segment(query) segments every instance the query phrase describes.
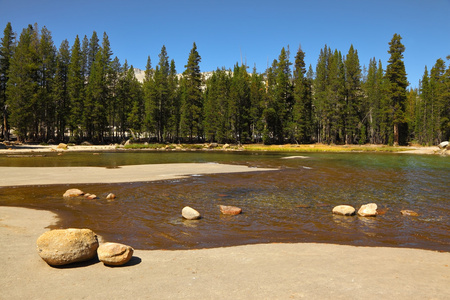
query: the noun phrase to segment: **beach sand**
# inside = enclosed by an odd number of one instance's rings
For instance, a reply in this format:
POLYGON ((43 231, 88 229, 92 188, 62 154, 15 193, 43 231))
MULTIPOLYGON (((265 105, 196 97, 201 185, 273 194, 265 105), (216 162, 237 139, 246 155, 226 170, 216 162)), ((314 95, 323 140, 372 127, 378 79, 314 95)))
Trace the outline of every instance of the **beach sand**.
POLYGON ((450 294, 450 253, 412 249, 359 247, 325 244, 263 244, 211 249, 174 251, 154 250, 136 250, 131 261, 123 267, 108 267, 95 260, 88 263, 56 268, 48 266, 38 255, 36 249, 36 240, 45 231, 47 226, 56 221, 56 215, 50 212, 11 207, 0 207, 0 262, 1 266, 0 287, 0 299, 289 299, 447 299, 450 294))

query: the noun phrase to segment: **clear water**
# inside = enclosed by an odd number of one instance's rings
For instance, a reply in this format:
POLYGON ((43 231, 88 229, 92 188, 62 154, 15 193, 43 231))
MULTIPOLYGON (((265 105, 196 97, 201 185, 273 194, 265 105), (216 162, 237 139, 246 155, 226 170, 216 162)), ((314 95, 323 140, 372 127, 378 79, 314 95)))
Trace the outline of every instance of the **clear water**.
POLYGON ((254 167, 272 167, 277 169, 270 172, 193 176, 187 179, 137 183, 79 185, 75 187, 100 196, 97 200, 65 199, 61 196, 65 190, 74 186, 62 185, 0 188, 0 205, 29 207, 54 211, 62 217, 56 228, 78 227, 92 229, 106 240, 126 243, 138 249, 184 249, 217 247, 256 243, 285 242, 317 242, 369 246, 409 247, 445 251, 450 251, 450 204, 448 195, 450 162, 449 157, 400 154, 369 154, 363 153, 341 154, 308 154, 224 152, 136 152, 88 153, 66 153, 60 157, 53 153, 40 157, 12 157, 0 156, 0 166, 90 166, 117 167, 122 165, 137 164, 192 162, 211 162, 248 165, 254 167), (331 213, 333 206, 347 203, 357 209, 363 204, 377 202, 380 214, 374 218, 336 216, 331 213), (187 205, 197 209, 202 215, 202 219, 195 221, 184 220, 181 216, 181 209, 187 205), (240 206, 244 212, 236 216, 223 216, 218 209, 220 204, 240 206), (402 208, 419 212, 419 218, 400 215, 402 208), (104 197, 111 192, 117 195, 117 200, 107 201, 104 197), (285 159, 290 156, 300 156, 296 158, 285 159))

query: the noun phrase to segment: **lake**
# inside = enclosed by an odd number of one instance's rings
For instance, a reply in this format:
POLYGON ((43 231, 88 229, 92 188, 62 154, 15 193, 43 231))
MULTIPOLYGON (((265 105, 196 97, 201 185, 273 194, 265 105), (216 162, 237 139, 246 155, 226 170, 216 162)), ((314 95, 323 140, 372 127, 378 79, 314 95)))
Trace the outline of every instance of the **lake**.
POLYGON ((450 158, 433 155, 346 153, 331 153, 211 152, 192 152, 118 151, 93 154, 89 152, 56 154, 49 153, 42 157, 14 157, 0 156, 0 166, 54 167, 65 166, 95 166, 112 168, 133 164, 174 163, 195 162, 241 164, 253 167, 271 167, 277 170, 264 172, 199 176, 194 175, 185 179, 149 182, 116 184, 61 185, 0 188, 0 205, 52 210, 62 218, 53 228, 90 228, 106 240, 128 244, 137 249, 195 249, 259 243, 278 243, 311 242, 369 246, 406 247, 445 251, 450 251, 450 205, 448 193, 450 180, 450 158), (362 204, 373 203, 378 204, 380 215, 372 218, 335 216, 331 213, 332 207, 342 204, 353 205, 357 210, 362 204), (72 186, 97 195, 99 199, 91 200, 62 198, 64 191, 72 186), (202 213, 202 219, 193 221, 184 220, 181 216, 182 207, 189 205, 202 213), (218 205, 234 205, 242 208, 243 213, 236 216, 221 215, 218 205), (403 216, 399 213, 404 208, 420 213, 418 217, 403 216), (111 192, 117 195, 117 200, 107 201, 104 197, 111 192))

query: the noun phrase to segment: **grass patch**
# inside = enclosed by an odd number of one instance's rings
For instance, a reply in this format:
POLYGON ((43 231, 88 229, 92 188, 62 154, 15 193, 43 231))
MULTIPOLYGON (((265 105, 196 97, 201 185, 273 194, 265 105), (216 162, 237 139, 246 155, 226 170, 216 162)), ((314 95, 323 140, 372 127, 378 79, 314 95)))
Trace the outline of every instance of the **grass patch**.
POLYGON ((280 145, 272 145, 253 144, 249 145, 244 145, 243 147, 245 151, 256 151, 279 152, 331 152, 329 153, 338 152, 397 152, 409 150, 411 149, 407 147, 398 147, 382 145, 333 145, 321 144, 299 145, 294 144, 280 145))

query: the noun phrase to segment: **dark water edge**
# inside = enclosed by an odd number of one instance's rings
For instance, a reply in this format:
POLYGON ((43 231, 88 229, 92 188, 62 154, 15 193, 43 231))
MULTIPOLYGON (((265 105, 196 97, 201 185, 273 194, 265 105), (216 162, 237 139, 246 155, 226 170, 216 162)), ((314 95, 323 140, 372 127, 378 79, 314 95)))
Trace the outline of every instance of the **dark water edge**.
MULTIPOLYGON (((446 251, 450 251, 450 230, 448 190, 450 176, 448 172, 449 162, 448 158, 411 155, 379 154, 307 154, 303 157, 292 159, 283 159, 290 154, 242 154, 201 156, 197 154, 184 156, 157 155, 153 153, 151 157, 147 155, 136 155, 128 161, 141 163, 170 162, 223 162, 265 167, 277 167, 277 171, 265 172, 195 176, 186 179, 136 183, 76 185, 83 191, 96 194, 100 198, 95 200, 75 199, 64 199, 61 194, 72 185, 60 185, 0 188, 0 205, 50 210, 59 215, 61 219, 53 228, 90 228, 106 240, 129 244, 136 249, 197 249, 261 243, 284 243, 311 242, 366 246, 402 247, 446 251), (361 204, 376 202, 383 214, 373 218, 335 216, 330 212, 335 205, 348 204, 358 209, 361 204), (184 220, 181 216, 181 210, 186 204, 196 209, 202 214, 202 219, 195 221, 184 220), (243 209, 243 214, 235 216, 220 215, 219 206, 222 205, 237 205, 243 209), (419 217, 407 217, 400 214, 401 209, 410 209, 419 213, 419 217), (108 201, 104 198, 110 191, 118 196, 115 201, 108 201)), ((93 165, 124 165, 125 157, 103 154, 103 159, 92 160, 93 165)), ((63 163, 52 160, 52 164, 66 165, 90 160, 87 153, 63 163)), ((38 161, 39 167, 46 164, 38 161)))

